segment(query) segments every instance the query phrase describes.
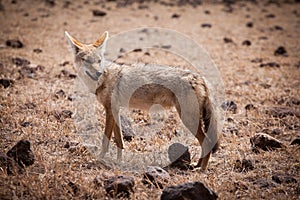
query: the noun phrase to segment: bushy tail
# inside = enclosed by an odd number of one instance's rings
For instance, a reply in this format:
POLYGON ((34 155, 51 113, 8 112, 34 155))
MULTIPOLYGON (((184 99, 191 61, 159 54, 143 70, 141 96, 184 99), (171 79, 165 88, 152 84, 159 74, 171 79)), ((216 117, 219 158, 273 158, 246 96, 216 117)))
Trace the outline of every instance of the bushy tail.
POLYGON ((220 120, 221 120, 219 116, 220 115, 219 110, 213 97, 210 92, 208 87, 206 88, 207 96, 203 110, 204 125, 204 129, 206 134, 206 138, 203 144, 202 148, 204 155, 210 152, 215 153, 218 149, 220 145, 219 137, 220 133, 220 120))

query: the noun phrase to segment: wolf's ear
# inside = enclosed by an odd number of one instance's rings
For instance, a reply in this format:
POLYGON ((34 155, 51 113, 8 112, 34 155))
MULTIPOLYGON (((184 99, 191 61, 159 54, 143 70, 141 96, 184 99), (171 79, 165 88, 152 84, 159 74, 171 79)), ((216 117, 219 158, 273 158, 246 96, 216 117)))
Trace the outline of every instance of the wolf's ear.
POLYGON ((94 47, 102 47, 102 45, 105 49, 105 44, 108 38, 108 33, 106 30, 99 39, 95 42, 93 44, 94 47))
POLYGON ((68 41, 69 45, 70 45, 71 51, 73 51, 75 54, 78 53, 79 50, 83 48, 83 44, 71 36, 69 34, 66 30, 65 32, 65 36, 68 41))

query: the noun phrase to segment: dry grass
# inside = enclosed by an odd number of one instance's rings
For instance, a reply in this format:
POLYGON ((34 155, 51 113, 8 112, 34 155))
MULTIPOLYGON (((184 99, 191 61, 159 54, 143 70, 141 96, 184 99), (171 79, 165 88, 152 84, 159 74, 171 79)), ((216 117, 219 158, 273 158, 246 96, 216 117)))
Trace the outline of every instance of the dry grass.
MULTIPOLYGON (((102 183, 109 177, 118 174, 133 176, 135 180, 135 185, 132 199, 159 199, 162 190, 148 187, 142 184, 142 172, 126 172, 122 170, 108 170, 89 153, 83 145, 82 139, 78 136, 74 120, 65 116, 58 120, 55 114, 65 110, 75 111, 74 104, 66 98, 73 93, 74 80, 60 74, 63 69, 73 73, 70 54, 67 49, 67 43, 63 36, 63 31, 68 30, 78 38, 87 41, 95 40, 105 29, 113 34, 143 26, 159 26, 174 29, 190 36, 205 47, 220 69, 225 86, 226 99, 236 102, 238 109, 236 115, 230 112, 226 113, 221 148, 212 158, 207 172, 201 172, 170 170, 171 179, 169 185, 199 180, 217 192, 220 199, 298 199, 300 195, 299 182, 300 156, 299 146, 290 146, 291 141, 300 135, 299 117, 289 116, 283 118, 273 117, 264 111, 275 106, 283 106, 300 111, 299 103, 291 103, 293 99, 300 99, 300 74, 299 61, 300 44, 299 37, 300 29, 299 4, 264 4, 240 3, 234 4, 232 13, 224 12, 224 4, 205 4, 197 8, 187 7, 168 7, 150 2, 147 9, 138 9, 139 4, 133 4, 123 8, 116 8, 114 3, 106 3, 104 8, 97 1, 86 4, 81 1, 72 2, 68 8, 63 8, 64 2, 59 0, 53 8, 41 1, 25 2, 17 1, 16 5, 8 1, 1 1, 5 10, 0 12, 0 44, 5 44, 6 39, 20 39, 24 44, 23 49, 14 49, 0 45, 0 78, 8 78, 14 80, 14 84, 7 88, 0 87, 0 152, 7 152, 19 139, 27 139, 31 142, 36 161, 34 165, 28 168, 24 174, 8 176, 4 171, 0 170, 0 199, 108 199, 102 183), (287 148, 256 154, 251 150, 250 137, 257 132, 267 132, 271 134, 274 128, 281 129, 281 134, 272 136, 283 141, 287 148), (11 60, 16 57, 23 57, 35 64, 45 66, 44 70, 39 70, 34 78, 22 77, 18 71, 20 67, 14 65, 11 60), (255 169, 246 172, 239 172, 234 169, 236 159, 251 159, 255 169), (278 184, 271 180, 273 175, 278 173, 292 175, 298 183, 286 183, 278 184), (262 67, 250 61, 260 57, 264 62, 277 62, 281 68, 262 67), (273 52, 279 46, 283 46, 287 49, 288 57, 274 57, 273 52), (107 16, 101 18, 93 17, 92 11, 95 7, 107 11, 107 16), (246 113, 245 106, 251 103, 257 108, 246 113), (259 180, 269 183, 269 187, 262 187, 255 182, 259 180), (67 96, 59 97, 54 96, 61 88, 67 96), (201 23, 212 23, 212 28, 202 28, 201 23), (246 39, 253 43, 248 47, 241 44, 246 39), (234 43, 224 43, 223 37, 231 38, 234 43), (269 30, 276 25, 281 26, 284 30, 269 30), (181 16, 177 19, 170 18, 174 12, 181 16), (251 29, 244 25, 251 21, 254 25, 251 29), (31 123, 26 128, 21 125, 25 121, 31 123), (267 14, 274 14, 276 18, 266 18, 267 14), (71 148, 63 148, 67 142, 71 143, 71 148), (32 52, 37 48, 42 49, 41 53, 32 52), (70 64, 62 65, 67 60, 70 64), (99 184, 95 184, 96 176, 99 184), (211 14, 204 14, 208 10, 211 14)), ((169 57, 160 60, 155 53, 154 61, 176 65, 182 61, 169 57)), ((177 118, 169 123, 161 133, 170 134, 179 122, 177 118)), ((139 117, 147 122, 147 117, 137 115, 132 119, 136 122, 139 117)), ((99 117, 98 126, 103 129, 103 118, 99 117)), ((101 107, 97 107, 98 116, 104 116, 101 107)), ((133 148, 135 144, 125 144, 133 148)))

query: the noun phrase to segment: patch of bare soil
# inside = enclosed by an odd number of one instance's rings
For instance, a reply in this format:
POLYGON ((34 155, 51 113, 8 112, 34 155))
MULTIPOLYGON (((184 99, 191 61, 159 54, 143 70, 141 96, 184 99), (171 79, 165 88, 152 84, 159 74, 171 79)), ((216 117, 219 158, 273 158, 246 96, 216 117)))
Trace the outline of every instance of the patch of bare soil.
MULTIPOLYGON (((299 115, 300 109, 300 39, 300 4, 296 1, 198 1, 84 1, 52 0, 38 1, 0 0, 0 7, 0 159, 0 199, 68 199, 72 198, 87 199, 107 199, 119 196, 111 188, 112 181, 118 181, 119 187, 125 190, 125 198, 140 199, 159 199, 164 188, 190 182, 200 181, 218 195, 219 199, 300 199, 300 151, 299 147, 300 127, 299 115), (94 42, 106 29, 112 35, 139 27, 160 27, 172 29, 187 35, 205 48, 219 68, 225 87, 225 100, 223 107, 227 108, 220 149, 210 160, 208 170, 204 172, 189 170, 167 169, 167 174, 159 187, 149 187, 142 172, 126 172, 126 170, 110 170, 93 157, 78 134, 73 117, 76 113, 74 87, 77 76, 72 66, 73 60, 63 33, 67 31, 83 42, 94 42), (34 157, 28 166, 18 162, 16 154, 8 153, 19 140, 30 141, 30 155, 34 157), (8 173, 8 164, 12 171, 8 173)), ((140 61, 186 67, 186 62, 176 56, 165 53, 142 49, 118 59, 120 63, 140 61)), ((125 142, 125 148, 140 150, 147 145, 155 146, 171 137, 176 137, 179 120, 177 115, 172 111, 156 140, 125 142)), ((129 121, 139 127, 145 127, 149 122, 149 115, 135 109, 129 121)), ((97 107, 95 121, 102 132, 104 127, 104 117, 103 108, 97 107)))

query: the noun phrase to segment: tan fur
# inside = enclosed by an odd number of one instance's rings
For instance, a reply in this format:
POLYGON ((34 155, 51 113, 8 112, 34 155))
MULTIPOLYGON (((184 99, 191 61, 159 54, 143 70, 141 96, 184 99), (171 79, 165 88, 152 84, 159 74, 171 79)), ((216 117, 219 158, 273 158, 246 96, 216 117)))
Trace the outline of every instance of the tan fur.
POLYGON ((106 121, 101 154, 103 157, 108 150, 109 142, 113 131, 118 149, 118 159, 121 159, 124 146, 120 123, 119 112, 120 107, 130 107, 148 110, 153 104, 159 104, 166 108, 175 107, 185 125, 195 136, 202 147, 202 155, 198 162, 199 167, 206 169, 212 151, 215 151, 220 142, 212 143, 213 140, 218 141, 219 123, 216 109, 208 88, 205 79, 196 73, 186 70, 165 66, 138 64, 130 66, 123 65, 121 66, 112 62, 105 64, 103 53, 108 33, 106 32, 92 45, 85 45, 79 42, 67 33, 66 36, 75 54, 75 66, 79 71, 83 69, 83 78, 89 87, 96 95, 99 102, 104 106, 106 113, 106 121), (102 74, 93 83, 95 73, 102 74), (205 140, 206 137, 211 138, 211 140, 205 140), (214 148, 209 147, 214 144, 214 148))

